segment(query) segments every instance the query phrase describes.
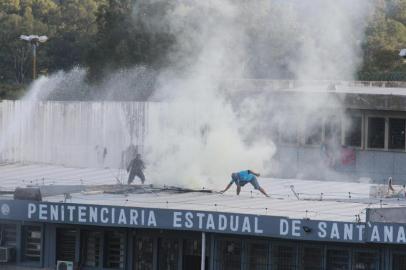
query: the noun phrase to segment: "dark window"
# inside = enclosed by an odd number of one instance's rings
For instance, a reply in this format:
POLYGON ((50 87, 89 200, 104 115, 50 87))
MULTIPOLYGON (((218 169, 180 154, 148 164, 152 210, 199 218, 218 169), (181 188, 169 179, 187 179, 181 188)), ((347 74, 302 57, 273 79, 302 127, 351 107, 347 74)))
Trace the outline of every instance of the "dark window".
POLYGON ((310 246, 308 247, 303 247, 301 257, 301 270, 321 270, 323 267, 323 249, 320 247, 314 247, 310 246))
POLYGON ((368 147, 371 148, 376 148, 380 149, 385 147, 385 118, 371 117, 368 121, 368 147))
POLYGON ((82 257, 81 255, 82 260, 81 264, 87 267, 99 267, 100 263, 101 249, 101 239, 102 235, 101 232, 91 231, 82 231, 81 236, 82 234, 81 241, 81 251, 82 257))
POLYGON ((337 116, 330 116, 332 117, 328 117, 325 121, 325 142, 333 145, 341 145, 341 122, 339 117, 337 116))
POLYGON ((280 142, 286 144, 296 144, 297 142, 297 137, 298 131, 297 124, 293 116, 288 116, 285 122, 279 123, 279 128, 278 135, 280 139, 280 142))
POLYGON ((247 269, 258 270, 267 270, 268 260, 268 243, 264 242, 263 243, 257 242, 252 242, 247 244, 248 250, 248 265, 247 269))
MULTIPOLYGON (((183 269, 187 270, 190 269, 200 269, 201 263, 201 244, 202 244, 201 240, 191 239, 185 239, 183 245, 183 269)), ((209 269, 209 262, 208 258, 209 253, 207 239, 206 241, 206 248, 205 269, 209 269)))
POLYGON ((12 224, 2 224, 4 225, 0 225, 0 246, 12 247, 16 247, 16 225, 12 224))
POLYGON ((327 269, 332 270, 348 270, 350 269, 349 258, 349 251, 347 250, 328 250, 327 253, 327 269))
POLYGON ((39 226, 24 226, 23 229, 22 239, 23 243, 23 259, 24 261, 35 262, 40 262, 41 256, 41 242, 42 236, 41 227, 39 226))
POLYGON ((305 143, 309 145, 314 145, 321 144, 322 140, 322 119, 320 118, 314 118, 316 119, 311 119, 311 121, 307 121, 305 125, 304 133, 305 139, 305 143))
POLYGON ((399 254, 393 254, 392 259, 392 270, 402 270, 406 269, 406 254, 402 254, 398 253, 399 254))
POLYGON ((379 268, 379 258, 380 258, 378 253, 368 252, 363 251, 359 251, 354 253, 354 261, 353 266, 354 264, 353 270, 378 270, 379 268))
POLYGON ((400 149, 404 150, 405 148, 405 120, 403 119, 389 119, 389 149, 400 149))
POLYGON ((159 265, 159 270, 177 270, 178 268, 179 250, 179 244, 177 239, 160 239, 159 244, 158 254, 159 262, 158 267, 159 265))
POLYGON ((242 252, 241 245, 241 241, 235 240, 218 240, 217 245, 217 256, 216 260, 217 270, 236 270, 241 269, 241 256, 242 252))
POLYGON ((73 229, 59 229, 58 227, 56 234, 56 258, 58 262, 58 260, 65 261, 75 261, 76 238, 76 235, 77 231, 73 229))
POLYGON ((106 232, 105 237, 105 250, 106 252, 105 257, 106 263, 106 267, 109 268, 123 269, 124 267, 125 258, 124 254, 125 250, 125 242, 124 233, 122 232, 110 231, 111 232, 106 232))
POLYGON ((153 239, 150 237, 137 237, 134 242, 134 246, 133 267, 134 270, 152 270, 153 268, 153 239))
POLYGON ((273 268, 271 269, 280 270, 295 270, 296 268, 297 251, 295 246, 279 244, 277 244, 272 246, 272 258, 271 260, 273 264, 273 268))
POLYGON ((344 143, 346 146, 357 147, 361 147, 362 129, 362 117, 360 116, 356 116, 352 115, 352 116, 347 117, 348 120, 345 131, 345 136, 344 143))

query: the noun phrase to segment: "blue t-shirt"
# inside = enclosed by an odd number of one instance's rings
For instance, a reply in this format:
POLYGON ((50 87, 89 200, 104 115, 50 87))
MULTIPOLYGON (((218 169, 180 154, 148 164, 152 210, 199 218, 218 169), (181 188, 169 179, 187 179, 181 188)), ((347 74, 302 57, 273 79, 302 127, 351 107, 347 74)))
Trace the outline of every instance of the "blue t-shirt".
POLYGON ((244 183, 251 182, 253 178, 254 180, 254 175, 249 173, 248 171, 242 171, 234 174, 237 176, 235 178, 237 179, 232 179, 231 181, 237 182, 237 181, 241 183, 242 182, 246 182, 244 183))
POLYGON ((247 169, 246 171, 242 171, 238 172, 238 177, 240 181, 245 182, 250 182, 254 177, 254 175, 249 173, 249 172, 247 169))

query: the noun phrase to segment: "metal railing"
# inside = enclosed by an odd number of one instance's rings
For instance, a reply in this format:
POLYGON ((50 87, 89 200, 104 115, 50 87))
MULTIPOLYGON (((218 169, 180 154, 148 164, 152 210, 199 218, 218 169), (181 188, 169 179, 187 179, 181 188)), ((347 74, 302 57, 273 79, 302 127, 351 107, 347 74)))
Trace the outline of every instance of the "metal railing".
POLYGON ((264 90, 277 90, 292 89, 304 87, 325 87, 326 90, 335 91, 336 87, 359 88, 364 88, 362 87, 371 88, 405 88, 406 92, 406 81, 356 81, 334 80, 281 80, 259 79, 235 79, 231 80, 224 80, 224 87, 230 89, 245 90, 249 89, 264 90))

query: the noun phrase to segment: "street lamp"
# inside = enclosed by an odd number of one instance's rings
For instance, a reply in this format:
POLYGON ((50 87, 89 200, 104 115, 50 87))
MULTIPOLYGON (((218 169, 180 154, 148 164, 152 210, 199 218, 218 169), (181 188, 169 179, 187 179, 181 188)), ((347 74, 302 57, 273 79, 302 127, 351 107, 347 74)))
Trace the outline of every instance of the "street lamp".
POLYGON ((33 80, 37 79, 36 78, 36 49, 39 45, 39 43, 43 43, 47 41, 48 39, 48 37, 47 36, 29 35, 30 36, 25 35, 21 35, 19 39, 24 40, 31 43, 32 48, 33 52, 33 80))
POLYGON ((401 49, 399 53, 399 56, 403 58, 406 58, 406 49, 401 49))

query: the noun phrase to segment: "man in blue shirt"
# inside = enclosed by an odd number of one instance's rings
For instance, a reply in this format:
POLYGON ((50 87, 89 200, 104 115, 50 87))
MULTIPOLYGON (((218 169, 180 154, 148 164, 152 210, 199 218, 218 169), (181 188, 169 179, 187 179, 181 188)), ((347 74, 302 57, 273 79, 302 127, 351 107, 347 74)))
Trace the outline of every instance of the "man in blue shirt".
POLYGON ((266 192, 259 184, 256 178, 260 176, 259 172, 258 174, 250 170, 244 170, 246 171, 235 172, 237 173, 232 173, 231 178, 232 178, 230 182, 223 191, 219 193, 223 193, 227 191, 232 185, 234 182, 237 186, 237 195, 239 195, 241 188, 241 186, 243 186, 248 183, 250 183, 255 189, 260 191, 262 193, 267 197, 269 197, 269 196, 266 192))

